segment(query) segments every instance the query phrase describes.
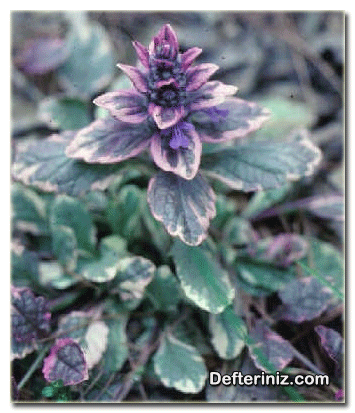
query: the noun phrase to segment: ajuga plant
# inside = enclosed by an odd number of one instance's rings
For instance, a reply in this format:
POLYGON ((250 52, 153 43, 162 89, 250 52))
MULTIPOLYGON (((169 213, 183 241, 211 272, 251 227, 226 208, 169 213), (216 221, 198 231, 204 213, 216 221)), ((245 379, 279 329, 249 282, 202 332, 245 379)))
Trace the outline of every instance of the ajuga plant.
MULTIPOLYGON (((12 197, 13 218, 12 269, 12 372, 13 400, 62 401, 276 401, 335 400, 342 390, 342 337, 336 329, 323 325, 322 316, 339 307, 343 299, 341 255, 331 244, 311 237, 279 230, 264 237, 254 228, 249 218, 256 204, 259 212, 290 196, 292 183, 313 176, 320 164, 321 152, 312 142, 306 130, 297 130, 283 140, 253 139, 253 135, 270 117, 269 109, 237 97, 237 87, 218 81, 218 66, 212 63, 193 63, 203 52, 198 46, 181 52, 175 30, 165 23, 147 47, 135 40, 132 45, 138 57, 138 66, 117 65, 131 81, 131 87, 99 93, 105 82, 91 74, 91 64, 80 68, 92 82, 87 95, 75 95, 67 88, 65 112, 76 117, 71 104, 79 97, 87 106, 92 100, 101 112, 98 118, 73 128, 63 127, 58 112, 55 132, 43 138, 17 140, 14 151, 12 197), (279 386, 223 387, 221 373, 268 374, 275 380, 282 372, 291 378, 309 374, 312 387, 279 386), (315 374, 324 373, 297 340, 299 334, 312 339, 332 366, 326 371, 331 382, 315 382, 315 374), (239 207, 234 194, 257 192, 246 209, 239 207), (302 333, 301 323, 308 323, 308 331, 302 333)), ((87 41, 101 39, 94 25, 86 21, 87 41)), ((75 72, 75 60, 70 59, 55 69, 60 72, 65 64, 75 72)), ((86 45, 86 52, 95 54, 95 47, 86 45)), ((71 53, 80 53, 80 41, 71 53)))

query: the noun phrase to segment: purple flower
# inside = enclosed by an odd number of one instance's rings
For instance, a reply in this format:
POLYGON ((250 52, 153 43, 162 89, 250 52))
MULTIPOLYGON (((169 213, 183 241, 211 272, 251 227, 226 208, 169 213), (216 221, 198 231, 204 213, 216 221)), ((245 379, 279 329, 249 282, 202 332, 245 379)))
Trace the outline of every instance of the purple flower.
POLYGON ((137 67, 122 64, 118 65, 132 81, 134 89, 105 93, 94 100, 95 104, 108 110, 111 116, 96 121, 78 132, 68 147, 66 152, 69 157, 81 159, 89 163, 115 163, 137 155, 149 147, 154 163, 164 171, 171 172, 189 181, 196 176, 200 163, 203 142, 217 143, 241 137, 259 128, 268 116, 268 112, 254 104, 231 96, 236 93, 238 88, 208 79, 218 70, 218 65, 206 63, 193 65, 194 61, 203 50, 195 46, 180 54, 177 37, 170 25, 165 24, 147 48, 138 42, 132 42, 140 61, 137 67))

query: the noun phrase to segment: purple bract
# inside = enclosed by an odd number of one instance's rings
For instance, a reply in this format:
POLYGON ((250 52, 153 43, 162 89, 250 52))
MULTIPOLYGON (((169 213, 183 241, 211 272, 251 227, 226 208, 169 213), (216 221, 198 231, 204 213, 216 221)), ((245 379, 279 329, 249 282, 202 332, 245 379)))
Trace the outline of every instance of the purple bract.
POLYGON ((196 46, 180 54, 177 37, 170 25, 166 23, 153 39, 148 48, 136 41, 132 42, 139 59, 139 65, 135 67, 122 64, 118 65, 131 80, 134 89, 109 92, 94 99, 95 104, 108 110, 111 116, 96 121, 78 132, 68 147, 66 152, 69 157, 80 159, 90 163, 115 163, 137 155, 149 147, 155 164, 164 171, 171 172, 189 181, 196 176, 200 163, 203 142, 217 143, 243 136, 259 128, 270 114, 256 104, 232 97, 238 88, 208 79, 218 70, 218 65, 207 63, 193 65, 194 60, 203 52, 196 46))

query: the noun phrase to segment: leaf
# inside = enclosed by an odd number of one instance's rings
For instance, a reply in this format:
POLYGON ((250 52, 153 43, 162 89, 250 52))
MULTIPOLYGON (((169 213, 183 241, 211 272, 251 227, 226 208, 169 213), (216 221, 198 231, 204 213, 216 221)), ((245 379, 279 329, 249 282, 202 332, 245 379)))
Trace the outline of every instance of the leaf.
POLYGON ((245 344, 241 331, 247 334, 247 329, 243 320, 235 314, 233 310, 229 307, 221 313, 216 315, 210 314, 209 321, 209 328, 212 337, 211 342, 219 357, 228 360, 236 358, 244 348, 245 344))
POLYGON ((33 74, 43 74, 55 69, 67 59, 69 55, 69 50, 66 41, 57 37, 39 37, 37 38, 28 39, 25 43, 23 49, 16 55, 14 60, 16 65, 22 68, 26 73, 33 74))
POLYGON ((258 241, 249 248, 249 253, 253 260, 259 262, 269 263, 281 268, 286 268, 302 258, 308 253, 309 245, 305 238, 296 234, 288 233, 282 233, 272 237, 267 237, 258 241))
POLYGON ((320 195, 322 196, 314 197, 308 201, 305 208, 313 214, 321 218, 334 220, 339 221, 344 221, 345 217, 344 215, 345 213, 344 197, 341 195, 320 195))
POLYGON ((13 178, 27 185, 33 185, 47 192, 63 192, 71 196, 77 197, 88 191, 100 189, 105 189, 115 177, 115 172, 120 168, 116 165, 88 165, 79 161, 69 158, 65 154, 65 148, 76 133, 72 132, 65 132, 60 135, 53 135, 48 138, 40 140, 35 140, 28 142, 20 142, 16 147, 16 155, 12 170, 13 178))
POLYGON ((136 256, 138 257, 128 257, 120 260, 119 262, 117 275, 114 280, 114 286, 109 290, 114 294, 118 293, 122 301, 127 301, 139 302, 143 297, 145 289, 152 280, 156 269, 155 265, 149 260, 145 258, 136 256))
POLYGON ((214 217, 215 213, 215 196, 212 190, 199 173, 193 180, 186 180, 171 173, 160 172, 150 180, 148 190, 147 197, 153 216, 159 221, 163 223, 170 235, 177 236, 188 245, 199 245, 206 237, 210 219, 214 217))
POLYGON ((223 229, 229 219, 235 216, 237 208, 236 207, 236 203, 232 200, 225 196, 224 195, 218 194, 216 198, 216 204, 215 202, 216 211, 216 215, 212 221, 213 226, 214 226, 221 230, 223 229))
POLYGON ((175 338, 170 334, 166 334, 163 339, 158 350, 153 358, 155 372, 165 386, 174 388, 184 393, 198 393, 203 389, 207 376, 207 371, 203 360, 195 348, 175 338))
POLYGON ((33 251, 29 251, 17 240, 13 240, 11 244, 11 280, 13 284, 19 287, 32 287, 38 283, 38 267, 39 263, 37 254, 33 251))
POLYGON ((164 227, 162 223, 158 221, 154 218, 150 209, 148 203, 145 198, 142 207, 142 215, 143 225, 148 234, 146 235, 156 248, 161 252, 162 256, 166 256, 168 251, 170 248, 172 239, 164 227))
POLYGON ((76 342, 69 338, 63 338, 61 339, 57 339, 55 343, 52 347, 49 356, 45 358, 42 371, 46 380, 50 382, 58 380, 62 380, 64 385, 72 385, 77 384, 88 379, 88 368, 86 363, 84 354, 80 346, 76 342))
POLYGON ((283 290, 279 291, 279 295, 282 301, 285 305, 281 314, 281 318, 284 319, 294 321, 299 323, 307 320, 311 320, 323 313, 329 305, 332 298, 332 295, 328 288, 324 287, 313 277, 305 277, 303 278, 294 280, 286 285, 286 286, 283 290))
POLYGON ((17 183, 12 185, 11 192, 11 196, 12 216, 14 227, 20 230, 20 231, 29 232, 36 235, 48 233, 48 226, 46 210, 46 203, 36 192, 17 183))
POLYGON ((74 271, 76 267, 78 254, 77 247, 77 242, 73 228, 63 225, 55 225, 55 229, 52 233, 52 237, 53 253, 56 257, 61 265, 69 271, 74 271))
POLYGON ((68 16, 72 23, 72 29, 69 36, 68 42, 71 53, 69 57, 66 61, 58 70, 58 77, 60 82, 67 91, 73 94, 78 94, 86 98, 88 98, 106 87, 112 79, 114 74, 114 54, 112 45, 109 37, 102 26, 96 23, 90 22, 83 12, 71 12, 68 16))
POLYGON ((84 353, 87 366, 88 369, 93 368, 101 359, 107 347, 108 337, 109 330, 105 322, 98 320, 99 314, 92 311, 82 312, 84 311, 74 311, 60 319, 57 334, 60 337, 68 337, 79 344, 84 353))
POLYGON ((128 342, 126 332, 126 328, 128 320, 128 316, 125 314, 115 314, 114 319, 109 319, 106 323, 109 329, 107 341, 107 347, 105 352, 103 356, 104 370, 107 372, 116 372, 120 370, 125 362, 128 356, 128 342))
POLYGON ((315 330, 320 338, 323 347, 331 358, 339 365, 337 366, 342 366, 343 362, 344 349, 344 345, 342 336, 336 331, 330 328, 326 327, 322 325, 315 326, 315 330))
POLYGON ((75 97, 63 96, 59 96, 57 97, 51 97, 44 99, 40 102, 38 117, 46 123, 51 129, 70 130, 76 130, 87 126, 90 122, 90 116, 88 103, 75 97))
POLYGON ((254 354, 253 349, 256 347, 261 350, 268 360, 275 368, 278 372, 282 370, 293 360, 293 347, 289 342, 273 331, 262 321, 257 320, 252 331, 250 333, 250 337, 254 340, 256 344, 248 347, 250 354, 255 364, 259 369, 264 370, 264 365, 259 362, 258 354, 254 354))
POLYGON ((300 131, 291 141, 283 143, 275 143, 268 141, 250 143, 246 145, 239 145, 210 154, 205 155, 201 162, 201 168, 210 176, 220 180, 234 189, 248 192, 253 191, 266 190, 283 186, 288 182, 298 180, 303 177, 313 174, 315 169, 319 163, 321 158, 321 151, 309 140, 306 131, 300 131))
POLYGON ((50 213, 50 222, 54 232, 56 231, 58 226, 65 226, 71 228, 76 239, 77 245, 80 250, 86 250, 90 252, 94 250, 96 242, 96 229, 93 223, 91 216, 85 207, 83 203, 76 199, 65 195, 58 195, 55 199, 52 205, 50 213))
POLYGON ((278 203, 284 200, 291 189, 291 184, 289 183, 282 186, 276 188, 255 193, 249 201, 247 207, 243 210, 242 215, 245 218, 252 218, 257 216, 262 212, 273 206, 278 203))
POLYGON ((245 246, 255 242, 257 238, 257 235, 250 223, 250 222, 243 218, 235 216, 229 219, 223 230, 223 235, 227 242, 233 245, 238 246, 245 246))
POLYGON ((176 311, 178 304, 182 297, 181 291, 178 283, 175 277, 167 265, 163 265, 158 268, 152 281, 148 286, 146 290, 146 294, 153 304, 156 309, 160 311, 176 311))
POLYGON ((287 135, 297 128, 310 128, 316 119, 316 114, 309 105, 294 100, 286 99, 279 96, 258 101, 258 104, 267 108, 271 111, 271 116, 268 121, 264 125, 262 129, 256 132, 254 139, 269 139, 274 141, 282 139, 282 137, 287 135))
POLYGON ((94 282, 99 283, 107 282, 112 280, 116 277, 120 264, 120 259, 127 254, 126 246, 127 246, 126 241, 116 236, 109 236, 102 239, 100 245, 100 255, 97 257, 92 259, 88 259, 82 262, 78 271, 84 279, 94 282))
POLYGON ((141 205, 143 202, 143 193, 136 185, 125 185, 120 191, 116 197, 110 201, 107 210, 106 210, 108 222, 110 223, 112 230, 127 239, 130 240, 139 238, 142 230, 140 226, 141 224, 141 205))
POLYGON ((66 289, 76 284, 79 280, 70 275, 66 274, 63 269, 62 265, 55 261, 44 261, 39 264, 39 281, 43 287, 51 287, 62 290, 62 289, 66 289))
POLYGON ((19 288, 11 287, 11 319, 12 335, 17 342, 25 342, 29 343, 39 338, 44 334, 50 332, 50 326, 49 322, 52 314, 48 311, 48 305, 44 297, 35 297, 31 290, 28 288, 19 288))
POLYGON ((181 283, 181 286, 187 297, 199 307, 214 314, 221 313, 233 300, 235 293, 232 287, 227 274, 221 267, 211 254, 201 247, 191 247, 177 240, 173 244, 171 252, 175 266, 177 275, 181 283))
POLYGON ((308 257, 299 261, 307 276, 310 274, 317 277, 318 281, 333 291, 334 295, 341 299, 344 299, 344 279, 345 275, 344 270, 344 259, 339 251, 332 244, 318 240, 314 238, 310 238, 310 245, 308 257))
POLYGON ((233 266, 239 278, 243 282, 241 286, 249 285, 252 289, 251 291, 252 295, 257 295, 258 289, 262 291, 271 293, 278 290, 288 284, 295 276, 295 272, 292 267, 288 269, 278 268, 277 266, 266 263, 248 260, 246 259, 237 259, 233 266))

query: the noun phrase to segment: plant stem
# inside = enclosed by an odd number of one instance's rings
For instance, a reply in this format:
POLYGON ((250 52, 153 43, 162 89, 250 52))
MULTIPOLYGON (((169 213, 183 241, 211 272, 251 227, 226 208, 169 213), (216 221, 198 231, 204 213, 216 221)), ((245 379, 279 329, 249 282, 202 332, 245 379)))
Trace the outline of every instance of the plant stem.
POLYGON ((18 385, 18 390, 20 390, 27 382, 29 380, 40 364, 45 356, 50 346, 49 344, 45 346, 44 346, 31 366, 18 385))

